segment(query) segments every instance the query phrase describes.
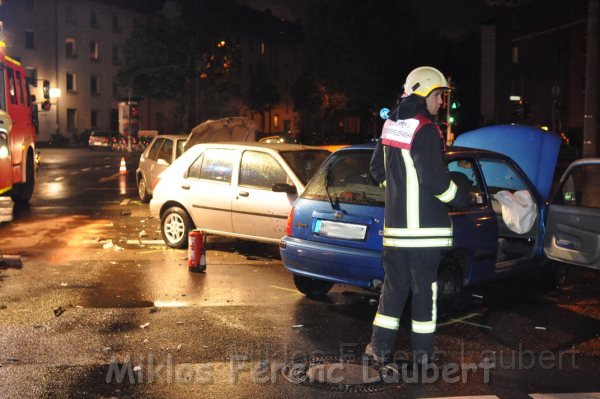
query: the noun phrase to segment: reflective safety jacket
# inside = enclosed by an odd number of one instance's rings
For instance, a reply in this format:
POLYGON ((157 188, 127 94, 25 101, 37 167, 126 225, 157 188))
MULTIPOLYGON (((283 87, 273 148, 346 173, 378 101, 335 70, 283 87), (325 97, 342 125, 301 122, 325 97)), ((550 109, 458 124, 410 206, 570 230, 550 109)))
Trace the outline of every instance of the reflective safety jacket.
POLYGON ((414 249, 419 248, 451 247, 453 234, 452 224, 448 213, 450 205, 459 210, 465 209, 468 205, 468 192, 464 187, 460 188, 451 180, 443 154, 445 147, 442 134, 438 127, 433 123, 425 109, 406 118, 394 120, 388 119, 383 127, 381 138, 378 142, 371 161, 370 170, 375 179, 386 186, 385 219, 383 245, 388 248, 414 249))

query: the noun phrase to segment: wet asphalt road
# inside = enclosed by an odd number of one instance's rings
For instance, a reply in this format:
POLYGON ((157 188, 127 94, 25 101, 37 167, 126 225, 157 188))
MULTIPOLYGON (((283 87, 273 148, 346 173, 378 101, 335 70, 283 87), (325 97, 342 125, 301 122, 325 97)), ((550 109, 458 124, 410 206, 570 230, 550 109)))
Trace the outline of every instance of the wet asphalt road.
MULTIPOLYGON (((125 153, 128 175, 118 175, 120 154, 79 149, 42 149, 42 162, 35 194, 29 207, 16 209, 14 222, 0 225, 0 251, 22 256, 22 269, 0 269, 0 398, 170 398, 423 397, 471 395, 495 395, 508 398, 528 397, 531 393, 600 392, 598 373, 600 366, 600 274, 578 269, 571 270, 564 291, 555 295, 544 292, 537 272, 479 287, 469 293, 471 302, 463 309, 438 320, 437 346, 448 352, 451 364, 458 365, 454 371, 421 384, 393 381, 370 386, 383 392, 367 393, 369 386, 291 384, 279 371, 303 355, 315 361, 359 354, 368 341, 378 295, 344 286, 336 286, 325 299, 308 299, 296 291, 279 258, 277 247, 216 237, 209 237, 207 274, 188 273, 186 251, 169 249, 161 243, 158 221, 149 217, 148 206, 137 201, 134 172, 139 155, 125 153)), ((399 334, 398 348, 409 347, 406 334, 399 334)), ((402 331, 408 331, 409 317, 403 320, 402 331)))

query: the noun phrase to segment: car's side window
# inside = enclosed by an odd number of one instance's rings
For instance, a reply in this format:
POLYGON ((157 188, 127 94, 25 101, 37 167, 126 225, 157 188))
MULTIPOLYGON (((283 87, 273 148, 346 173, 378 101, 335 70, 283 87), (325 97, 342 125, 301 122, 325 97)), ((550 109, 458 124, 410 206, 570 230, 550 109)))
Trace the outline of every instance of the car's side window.
POLYGON ((470 204, 474 206, 486 205, 486 199, 485 192, 482 188, 481 178, 476 165, 472 159, 460 159, 458 160, 454 160, 448 163, 448 167, 451 179, 460 186, 463 185, 467 186, 469 190, 469 196, 470 204))
POLYGON ((182 155, 184 151, 184 147, 186 142, 186 140, 177 140, 176 154, 176 158, 178 158, 182 155))
POLYGON ((239 186, 248 186, 262 189, 271 190, 273 183, 288 183, 288 176, 281 166, 270 154, 254 151, 245 151, 242 156, 239 181, 239 186))
POLYGON ((147 159, 148 158, 153 160, 157 160, 158 154, 161 146, 164 140, 165 139, 157 139, 152 145, 148 153, 147 159))
POLYGON ((233 164, 232 160, 233 156, 233 150, 223 149, 207 149, 204 154, 199 178, 204 179, 222 182, 231 182, 231 179, 233 164))
POLYGON ((600 187, 597 183, 600 178, 600 164, 589 164, 587 165, 580 165, 573 168, 564 182, 554 199, 554 203, 567 205, 596 208, 600 208, 600 187))
POLYGON ((169 165, 172 163, 173 159, 173 141, 168 139, 165 139, 163 144, 160 148, 158 155, 158 159, 162 159, 166 161, 169 165))
POLYGON ((490 195, 494 194, 502 190, 508 190, 512 192, 523 190, 528 190, 528 187, 515 168, 505 161, 498 159, 480 159, 480 164, 483 176, 488 188, 490 195))

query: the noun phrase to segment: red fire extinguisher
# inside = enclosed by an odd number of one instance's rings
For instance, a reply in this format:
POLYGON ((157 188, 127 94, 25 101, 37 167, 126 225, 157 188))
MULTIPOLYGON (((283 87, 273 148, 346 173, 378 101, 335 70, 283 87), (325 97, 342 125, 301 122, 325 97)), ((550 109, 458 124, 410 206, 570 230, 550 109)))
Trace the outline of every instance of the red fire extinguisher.
POLYGON ((188 261, 189 271, 197 273, 206 271, 205 239, 205 234, 200 230, 196 229, 194 230, 190 230, 188 234, 188 261))

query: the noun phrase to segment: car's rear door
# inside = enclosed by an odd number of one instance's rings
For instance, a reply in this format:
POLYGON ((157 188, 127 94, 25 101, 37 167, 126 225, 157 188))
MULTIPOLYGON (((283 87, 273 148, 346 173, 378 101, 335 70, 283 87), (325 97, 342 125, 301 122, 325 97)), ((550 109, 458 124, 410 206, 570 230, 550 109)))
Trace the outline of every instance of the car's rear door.
POLYGON ((254 150, 248 150, 243 152, 240 165, 238 184, 234 189, 232 201, 232 220, 234 233, 278 241, 285 235, 286 220, 292 205, 298 195, 272 191, 273 183, 294 183, 278 160, 271 154, 254 150))
POLYGON ((600 270, 600 159, 578 160, 567 169, 549 206, 544 243, 544 251, 547 257, 551 259, 571 264, 600 270))

